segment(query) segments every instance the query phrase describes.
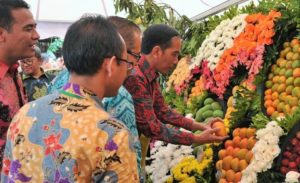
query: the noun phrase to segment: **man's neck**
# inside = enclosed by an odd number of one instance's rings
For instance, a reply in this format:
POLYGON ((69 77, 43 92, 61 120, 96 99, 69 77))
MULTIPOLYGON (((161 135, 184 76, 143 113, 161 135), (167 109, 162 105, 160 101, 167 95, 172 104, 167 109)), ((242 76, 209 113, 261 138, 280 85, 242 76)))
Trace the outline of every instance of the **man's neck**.
POLYGON ((42 68, 39 69, 34 73, 31 74, 31 76, 37 79, 42 75, 44 74, 44 70, 43 72, 42 68))
POLYGON ((102 100, 104 95, 104 87, 100 84, 104 81, 103 79, 99 79, 99 77, 91 76, 82 76, 72 73, 70 77, 70 78, 69 82, 76 84, 77 84, 83 88, 92 92, 96 95, 102 100))

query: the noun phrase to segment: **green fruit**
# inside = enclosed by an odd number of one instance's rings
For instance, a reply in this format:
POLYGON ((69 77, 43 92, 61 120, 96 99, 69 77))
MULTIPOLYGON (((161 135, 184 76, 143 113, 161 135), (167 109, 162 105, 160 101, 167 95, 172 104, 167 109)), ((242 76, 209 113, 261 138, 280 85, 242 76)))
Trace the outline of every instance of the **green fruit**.
POLYGON ((213 111, 205 111, 202 115, 204 119, 206 119, 213 116, 213 111))
POLYGON ((292 96, 297 97, 299 92, 300 92, 300 87, 295 87, 292 91, 292 96))
POLYGON ((215 101, 211 98, 207 98, 206 100, 205 98, 204 105, 207 105, 213 103, 215 101))
POLYGON ((295 70, 295 68, 299 68, 300 66, 300 60, 294 60, 292 64, 292 66, 295 70))
POLYGON ((279 75, 280 71, 280 69, 281 68, 277 67, 275 68, 273 73, 276 75, 279 75))
POLYGON ((194 119, 198 122, 204 121, 203 120, 203 114, 202 116, 203 113, 199 111, 196 113, 196 118, 194 119))
POLYGON ((212 106, 210 105, 206 105, 202 108, 203 110, 203 112, 210 110, 212 110, 212 106))
POLYGON ((286 81, 286 85, 293 85, 294 79, 293 77, 289 77, 286 81))
POLYGON ((286 48, 289 47, 290 43, 289 42, 285 42, 283 45, 285 49, 286 48))
POLYGON ((279 72, 280 77, 281 76, 284 76, 286 72, 285 68, 281 68, 279 72))
POLYGON ((222 118, 224 117, 224 112, 220 110, 215 110, 213 113, 213 117, 217 117, 222 118))
POLYGON ((293 75, 293 70, 291 69, 287 69, 285 73, 286 78, 287 78, 293 75))
POLYGON ((273 83, 272 81, 266 81, 266 88, 268 88, 268 89, 272 87, 273 83))
POLYGON ((294 45, 292 49, 293 51, 293 52, 297 53, 299 49, 299 44, 295 44, 297 45, 294 45))
POLYGON ((221 105, 217 102, 213 102, 211 105, 213 110, 215 111, 216 110, 221 110, 222 109, 221 105))
POLYGON ((294 79, 294 83, 293 81, 294 86, 300 86, 300 78, 298 78, 294 79))

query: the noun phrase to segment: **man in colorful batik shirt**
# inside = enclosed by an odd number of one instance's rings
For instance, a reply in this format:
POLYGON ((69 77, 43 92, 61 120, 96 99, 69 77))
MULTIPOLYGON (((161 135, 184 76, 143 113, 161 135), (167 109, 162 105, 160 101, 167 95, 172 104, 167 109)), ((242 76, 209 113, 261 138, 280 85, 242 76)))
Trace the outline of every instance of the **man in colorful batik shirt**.
POLYGON ((6 133, 12 118, 17 113, 20 108, 27 100, 25 96, 24 89, 21 78, 19 75, 17 69, 18 67, 17 60, 34 56, 34 46, 37 42, 39 38, 39 35, 36 31, 36 24, 30 11, 27 3, 21 0, 1 0, 0 3, 0 163, 0 167, 2 167, 2 157, 5 145, 6 137, 6 133))
POLYGON ((200 144, 223 141, 226 137, 221 137, 213 135, 213 134, 220 129, 212 129, 211 126, 214 120, 206 125, 196 122, 193 120, 186 118, 170 109, 165 103, 161 91, 160 86, 157 80, 159 75, 158 73, 167 74, 177 63, 181 45, 181 39, 178 32, 174 29, 166 25, 160 24, 156 25, 152 25, 144 31, 142 41, 142 58, 141 58, 129 77, 125 80, 124 85, 131 94, 133 98, 135 107, 136 119, 139 132, 148 137, 155 140, 159 140, 175 144, 191 145, 192 143, 200 144), (204 131, 200 134, 194 134, 169 127, 165 124, 169 124, 180 127, 193 131, 200 130, 204 131))
POLYGON ((32 57, 20 60, 20 62, 22 70, 21 76, 26 90, 27 98, 28 96, 28 101, 32 101, 37 99, 48 94, 47 89, 48 86, 51 81, 55 76, 49 73, 44 71, 42 67, 43 61, 41 54, 41 50, 36 46, 35 47, 35 55, 32 57))
POLYGON ((63 55, 66 67, 70 73, 70 80, 61 91, 41 98, 24 106, 14 118, 9 128, 1 176, 1 180, 5 182, 80 182, 139 182, 137 167, 136 154, 133 147, 132 137, 125 125, 110 116, 102 107, 101 100, 105 97, 111 97, 116 95, 127 74, 128 67, 133 64, 127 60, 126 47, 123 40, 113 25, 101 16, 86 16, 77 21, 69 27, 64 40, 63 49, 63 55))

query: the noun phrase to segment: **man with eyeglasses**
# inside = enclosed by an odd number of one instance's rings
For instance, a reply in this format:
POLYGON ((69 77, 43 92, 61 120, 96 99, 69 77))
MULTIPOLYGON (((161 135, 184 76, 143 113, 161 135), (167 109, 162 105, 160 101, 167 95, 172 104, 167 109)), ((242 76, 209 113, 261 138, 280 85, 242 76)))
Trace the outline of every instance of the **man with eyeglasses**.
POLYGON ((193 144, 200 144, 223 141, 226 137, 221 137, 213 135, 213 134, 220 129, 212 129, 211 125, 214 121, 212 119, 208 125, 201 124, 190 119, 186 118, 172 110, 165 104, 158 81, 158 73, 166 74, 178 63, 178 57, 181 47, 181 38, 179 34, 175 29, 163 24, 159 24, 151 26, 144 31, 142 41, 142 57, 132 72, 130 76, 129 75, 123 84, 133 97, 135 109, 137 125, 140 133, 147 137, 155 140, 159 140, 174 144, 190 145, 193 144), (166 124, 170 124, 179 127, 194 131, 199 130, 204 131, 200 134, 195 134, 168 127, 166 124))
POLYGON ((43 60, 41 55, 41 51, 36 45, 34 49, 35 51, 35 56, 28 58, 20 60, 22 71, 21 75, 26 91, 27 96, 29 101, 32 101, 37 99, 48 94, 47 89, 48 85, 55 76, 47 72, 45 72, 41 66, 43 64, 43 60))
POLYGON ((12 118, 27 101, 27 100, 21 78, 17 70, 18 66, 17 62, 21 59, 31 57, 34 55, 34 46, 37 42, 39 38, 39 35, 36 30, 36 23, 33 18, 32 14, 29 9, 29 5, 23 0, 0 0, 0 167, 2 167, 2 156, 6 139, 6 133, 12 118))

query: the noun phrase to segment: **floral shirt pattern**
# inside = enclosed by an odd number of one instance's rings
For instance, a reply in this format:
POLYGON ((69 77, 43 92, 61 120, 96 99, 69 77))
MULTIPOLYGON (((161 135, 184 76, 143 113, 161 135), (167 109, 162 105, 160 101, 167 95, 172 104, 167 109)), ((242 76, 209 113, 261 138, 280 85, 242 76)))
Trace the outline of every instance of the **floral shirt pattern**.
MULTIPOLYGON (((109 113, 115 118, 121 121, 130 131, 134 138, 134 148, 136 149, 137 155, 138 169, 140 173, 140 176, 142 176, 141 173, 141 145, 138 136, 138 132, 136 123, 134 107, 133 102, 133 100, 130 94, 126 89, 124 86, 121 86, 116 97, 104 98, 102 102, 103 104, 104 109, 109 113)), ((53 79, 48 88, 48 93, 53 93, 62 89, 62 88, 68 81, 70 77, 70 75, 67 69, 64 69, 53 79)))
POLYGON ((43 73, 39 78, 35 78, 29 75, 22 74, 22 79, 24 84, 25 90, 26 88, 26 93, 28 97, 28 101, 32 101, 37 99, 48 94, 47 90, 48 86, 51 81, 55 76, 46 72, 43 71, 43 73))
POLYGON ((170 124, 179 127, 190 129, 193 122, 192 120, 186 118, 172 110, 165 104, 158 81, 157 82, 158 75, 153 68, 152 69, 148 63, 143 56, 138 64, 134 69, 129 77, 125 81, 124 86, 129 92, 132 96, 134 103, 137 124, 139 132, 143 133, 146 136, 156 140, 160 140, 174 144, 192 145, 193 134, 188 132, 184 132, 177 129, 171 128, 166 126, 166 124, 170 124))
POLYGON ((103 106, 105 110, 106 111, 114 117, 119 120, 128 127, 130 131, 134 138, 134 148, 136 149, 137 153, 138 170, 139 170, 141 176, 141 158, 142 154, 141 149, 141 145, 139 139, 139 135, 137 129, 133 100, 131 96, 124 86, 121 86, 116 97, 104 98, 102 102, 103 102, 103 106))
POLYGON ((24 106, 14 118, 8 131, 8 139, 6 144, 5 155, 3 161, 4 165, 1 174, 1 181, 6 182, 41 182, 48 183, 57 182, 61 183, 76 182, 140 182, 137 171, 136 154, 133 147, 132 137, 126 127, 107 113, 102 109, 100 99, 90 92, 82 89, 78 84, 67 83, 62 91, 43 97, 24 106))
POLYGON ((21 78, 17 72, 18 64, 16 64, 10 67, 0 62, 0 167, 2 167, 2 159, 6 141, 6 133, 8 129, 10 123, 14 115, 17 113, 21 106, 27 102, 27 99, 25 95, 25 90, 23 86, 21 78))

